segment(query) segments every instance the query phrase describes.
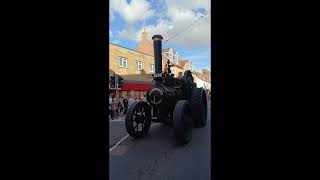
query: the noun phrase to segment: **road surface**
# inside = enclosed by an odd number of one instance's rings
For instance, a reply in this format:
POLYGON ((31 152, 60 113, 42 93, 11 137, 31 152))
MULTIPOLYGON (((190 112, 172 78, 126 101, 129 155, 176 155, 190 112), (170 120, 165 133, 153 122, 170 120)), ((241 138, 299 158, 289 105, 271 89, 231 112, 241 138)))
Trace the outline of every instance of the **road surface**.
POLYGON ((202 128, 194 128, 192 134, 192 139, 190 143, 184 146, 178 145, 175 138, 172 127, 168 125, 152 123, 151 127, 147 136, 140 139, 135 139, 128 135, 125 128, 124 117, 121 117, 113 121, 109 120, 110 135, 109 136, 109 170, 110 180, 207 180, 211 179, 211 104, 208 100, 208 116, 207 125, 202 128))

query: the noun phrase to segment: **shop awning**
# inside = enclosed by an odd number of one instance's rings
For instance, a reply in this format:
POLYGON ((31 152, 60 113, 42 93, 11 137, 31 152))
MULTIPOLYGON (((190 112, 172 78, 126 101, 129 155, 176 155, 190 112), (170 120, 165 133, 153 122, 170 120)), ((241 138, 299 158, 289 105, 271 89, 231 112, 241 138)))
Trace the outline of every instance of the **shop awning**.
POLYGON ((127 91, 131 90, 144 91, 150 90, 153 85, 154 85, 156 84, 152 82, 140 81, 133 81, 135 80, 130 81, 126 80, 128 81, 124 81, 123 88, 122 86, 121 90, 127 91))

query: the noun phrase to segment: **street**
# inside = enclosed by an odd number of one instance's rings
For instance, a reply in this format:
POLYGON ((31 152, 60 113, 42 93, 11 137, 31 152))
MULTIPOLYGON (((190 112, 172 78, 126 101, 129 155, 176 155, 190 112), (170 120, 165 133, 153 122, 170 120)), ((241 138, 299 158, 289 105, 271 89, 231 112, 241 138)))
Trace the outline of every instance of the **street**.
POLYGON ((128 135, 125 128, 124 116, 114 120, 109 120, 109 169, 109 175, 111 180, 197 180, 207 180, 211 179, 211 101, 208 99, 208 116, 207 125, 202 128, 193 128, 192 135, 192 139, 190 143, 184 146, 178 145, 174 136, 172 127, 168 125, 162 124, 152 123, 148 134, 146 137, 135 139, 128 135))

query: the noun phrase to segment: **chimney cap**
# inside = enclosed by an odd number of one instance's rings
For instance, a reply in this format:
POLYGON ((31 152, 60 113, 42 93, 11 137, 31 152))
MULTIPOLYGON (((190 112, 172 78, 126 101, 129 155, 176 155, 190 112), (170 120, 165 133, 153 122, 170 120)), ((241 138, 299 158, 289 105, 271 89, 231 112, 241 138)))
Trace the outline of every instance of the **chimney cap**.
POLYGON ((157 34, 153 36, 152 39, 155 40, 162 40, 164 38, 159 34, 157 34))

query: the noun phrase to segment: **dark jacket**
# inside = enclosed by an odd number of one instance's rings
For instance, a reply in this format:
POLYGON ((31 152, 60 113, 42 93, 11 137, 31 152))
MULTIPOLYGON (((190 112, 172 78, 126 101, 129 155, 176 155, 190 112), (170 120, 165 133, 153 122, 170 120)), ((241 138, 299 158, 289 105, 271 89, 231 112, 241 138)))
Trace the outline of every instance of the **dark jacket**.
POLYGON ((125 107, 126 106, 128 105, 128 100, 127 99, 123 99, 123 103, 125 107))

